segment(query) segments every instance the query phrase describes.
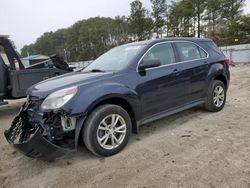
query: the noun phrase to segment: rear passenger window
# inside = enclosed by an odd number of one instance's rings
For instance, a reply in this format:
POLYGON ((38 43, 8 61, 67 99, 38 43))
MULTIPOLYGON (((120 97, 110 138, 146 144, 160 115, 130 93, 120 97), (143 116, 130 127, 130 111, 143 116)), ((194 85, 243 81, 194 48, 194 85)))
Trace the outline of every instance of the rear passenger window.
POLYGON ((159 44, 155 46, 145 55, 143 59, 146 60, 159 59, 161 63, 161 65, 166 65, 170 64, 175 63, 175 58, 173 49, 171 44, 169 43, 165 43, 163 44, 159 44))
POLYGON ((192 43, 186 42, 178 42, 177 41, 176 46, 180 59, 180 61, 186 61, 198 59, 207 57, 207 55, 205 51, 200 48, 196 45, 192 43))

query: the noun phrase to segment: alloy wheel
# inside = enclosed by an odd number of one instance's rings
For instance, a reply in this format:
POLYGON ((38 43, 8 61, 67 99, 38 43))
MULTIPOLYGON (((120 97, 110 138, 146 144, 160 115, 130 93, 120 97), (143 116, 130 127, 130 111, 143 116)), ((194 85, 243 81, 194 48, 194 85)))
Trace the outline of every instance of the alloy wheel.
POLYGON ((105 149, 110 150, 111 150, 118 147, 123 141, 126 135, 127 128, 126 123, 122 116, 121 116, 117 114, 113 114, 106 116, 101 122, 98 127, 97 132, 97 139, 100 146, 105 149))
POLYGON ((213 97, 213 101, 215 106, 219 108, 220 107, 223 105, 225 98, 225 94, 224 89, 223 87, 219 85, 220 86, 216 86, 214 90, 213 97))

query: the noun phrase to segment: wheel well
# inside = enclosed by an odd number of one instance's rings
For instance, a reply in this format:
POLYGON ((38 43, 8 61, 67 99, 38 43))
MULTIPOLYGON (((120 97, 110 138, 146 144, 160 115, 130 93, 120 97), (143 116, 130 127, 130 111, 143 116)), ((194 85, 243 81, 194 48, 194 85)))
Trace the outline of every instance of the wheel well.
POLYGON ((222 75, 219 75, 215 77, 214 80, 219 80, 223 82, 226 88, 227 88, 227 82, 226 78, 222 75))
POLYGON ((132 129, 133 133, 137 133, 137 126, 136 119, 134 111, 131 106, 125 99, 119 98, 110 98, 106 99, 102 101, 101 101, 93 106, 92 109, 89 110, 92 111, 99 106, 106 104, 111 104, 116 105, 121 107, 127 111, 131 119, 132 125, 132 129))

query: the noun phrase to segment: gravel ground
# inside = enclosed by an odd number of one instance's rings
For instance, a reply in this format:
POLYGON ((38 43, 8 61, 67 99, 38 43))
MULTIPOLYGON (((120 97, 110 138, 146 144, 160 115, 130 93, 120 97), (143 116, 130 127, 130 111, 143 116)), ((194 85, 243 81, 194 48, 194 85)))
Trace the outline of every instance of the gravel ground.
POLYGON ((19 109, 24 100, 11 101, 9 105, 0 107, 0 187, 4 187, 8 188, 15 187, 100 187, 104 188, 131 187, 141 188, 158 187, 200 187, 204 188, 209 187, 227 188, 231 187, 250 188, 250 65, 240 65, 235 67, 231 67, 232 78, 228 94, 228 98, 224 110, 218 113, 210 113, 198 108, 191 109, 149 124, 142 127, 139 135, 133 135, 127 147, 120 153, 114 156, 106 158, 99 158, 86 151, 85 147, 81 147, 78 152, 69 155, 54 162, 47 162, 28 158, 13 150, 6 142, 3 135, 4 130, 9 127, 11 121, 19 109))

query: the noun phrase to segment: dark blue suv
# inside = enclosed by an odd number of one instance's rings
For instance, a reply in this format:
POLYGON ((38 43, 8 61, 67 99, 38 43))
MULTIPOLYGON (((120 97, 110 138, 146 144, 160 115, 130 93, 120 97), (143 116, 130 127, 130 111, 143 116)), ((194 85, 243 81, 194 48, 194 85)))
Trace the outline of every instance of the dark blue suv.
POLYGON ((203 105, 205 109, 213 112, 220 111, 224 106, 230 78, 229 67, 229 62, 211 39, 183 38, 170 38, 138 42, 116 47, 101 56, 81 72, 72 73, 47 80, 32 86, 27 92, 27 101, 13 121, 11 127, 5 131, 6 138, 10 144, 28 156, 52 159, 63 155, 68 152, 76 149, 80 138, 82 138, 87 149, 96 155, 109 156, 117 153, 123 149, 128 142, 131 132, 137 133, 141 125, 198 105, 203 105))

